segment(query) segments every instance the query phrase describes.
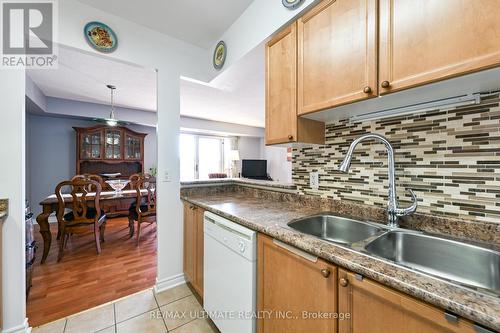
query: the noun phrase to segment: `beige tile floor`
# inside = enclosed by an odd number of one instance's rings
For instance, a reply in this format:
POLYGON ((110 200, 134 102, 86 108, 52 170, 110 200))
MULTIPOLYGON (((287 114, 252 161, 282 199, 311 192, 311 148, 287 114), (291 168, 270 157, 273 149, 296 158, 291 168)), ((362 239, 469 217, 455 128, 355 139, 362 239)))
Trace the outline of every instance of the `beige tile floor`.
POLYGON ((202 308, 189 288, 184 284, 155 295, 154 290, 150 289, 129 296, 41 326, 33 328, 33 333, 135 333, 163 333, 167 332, 180 333, 217 333, 217 331, 203 315, 202 308))

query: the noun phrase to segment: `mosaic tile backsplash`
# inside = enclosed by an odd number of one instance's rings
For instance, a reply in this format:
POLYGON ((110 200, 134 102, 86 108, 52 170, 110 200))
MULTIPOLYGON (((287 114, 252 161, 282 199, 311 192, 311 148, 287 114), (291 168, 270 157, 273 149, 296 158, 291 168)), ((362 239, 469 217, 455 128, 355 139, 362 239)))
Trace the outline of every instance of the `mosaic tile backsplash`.
POLYGON ((382 207, 386 207, 387 197, 387 156, 384 145, 374 141, 364 142, 356 147, 349 174, 343 174, 336 171, 351 143, 354 139, 365 133, 376 133, 386 136, 392 143, 395 151, 397 187, 399 200, 403 206, 409 204, 409 198, 405 192, 406 187, 413 189, 417 195, 419 203, 418 212, 457 217, 475 220, 500 223, 500 94, 482 96, 481 103, 477 105, 460 107, 450 110, 436 110, 418 114, 406 115, 365 122, 352 122, 345 120, 326 125, 326 145, 307 145, 293 149, 293 180, 301 193, 329 198, 350 200, 382 207), (313 171, 319 171, 319 189, 310 189, 309 184, 309 173, 313 171))

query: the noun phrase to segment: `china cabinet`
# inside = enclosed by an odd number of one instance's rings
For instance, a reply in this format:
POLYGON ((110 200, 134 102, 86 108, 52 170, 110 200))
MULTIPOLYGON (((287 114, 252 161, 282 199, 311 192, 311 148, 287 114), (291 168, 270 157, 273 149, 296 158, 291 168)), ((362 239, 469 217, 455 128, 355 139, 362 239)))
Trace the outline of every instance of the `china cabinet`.
POLYGON ((144 139, 146 134, 136 132, 125 127, 96 126, 88 128, 74 128, 77 134, 76 174, 96 174, 100 175, 120 173, 118 177, 127 179, 131 174, 144 172, 144 139))

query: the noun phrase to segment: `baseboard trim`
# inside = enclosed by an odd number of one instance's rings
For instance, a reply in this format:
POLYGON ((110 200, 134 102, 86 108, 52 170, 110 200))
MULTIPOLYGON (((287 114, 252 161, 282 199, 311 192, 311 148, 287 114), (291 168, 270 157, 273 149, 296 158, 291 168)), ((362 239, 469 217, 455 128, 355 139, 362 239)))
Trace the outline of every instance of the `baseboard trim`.
POLYGON ((28 320, 26 317, 23 323, 23 324, 10 328, 6 328, 2 330, 2 333, 30 333, 31 331, 31 327, 29 327, 28 320))
POLYGON ((182 273, 180 274, 163 279, 159 280, 157 277, 156 282, 154 289, 156 293, 157 293, 170 289, 174 287, 182 284, 186 282, 184 276, 182 273))

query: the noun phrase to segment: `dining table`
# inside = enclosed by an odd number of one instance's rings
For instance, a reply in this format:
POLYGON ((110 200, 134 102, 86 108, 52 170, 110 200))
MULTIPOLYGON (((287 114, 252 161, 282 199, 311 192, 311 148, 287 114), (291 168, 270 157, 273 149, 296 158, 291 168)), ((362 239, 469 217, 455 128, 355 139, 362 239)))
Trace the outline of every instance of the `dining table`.
MULTIPOLYGON (((58 206, 58 200, 55 194, 53 194, 48 196, 39 203, 42 207, 42 213, 39 214, 36 219, 39 226, 39 231, 43 239, 43 253, 41 261, 42 265, 44 263, 49 253, 52 240, 52 235, 50 229, 49 217, 52 213, 57 212, 58 206)), ((121 205, 129 205, 137 201, 137 190, 124 190, 118 193, 114 191, 105 191, 101 192, 99 201, 101 207, 106 207, 106 204, 112 205, 118 203, 121 205)), ((63 194, 62 196, 66 207, 71 209, 73 200, 71 194, 63 194)), ((93 202, 95 197, 95 192, 90 192, 86 194, 86 200, 89 201, 89 206, 91 206, 91 202, 93 202)), ((130 235, 133 235, 134 231, 133 221, 129 221, 130 235)), ((145 189, 141 189, 141 197, 146 197, 149 192, 145 189)), ((57 239, 60 239, 60 231, 59 220, 58 225, 57 239)))

